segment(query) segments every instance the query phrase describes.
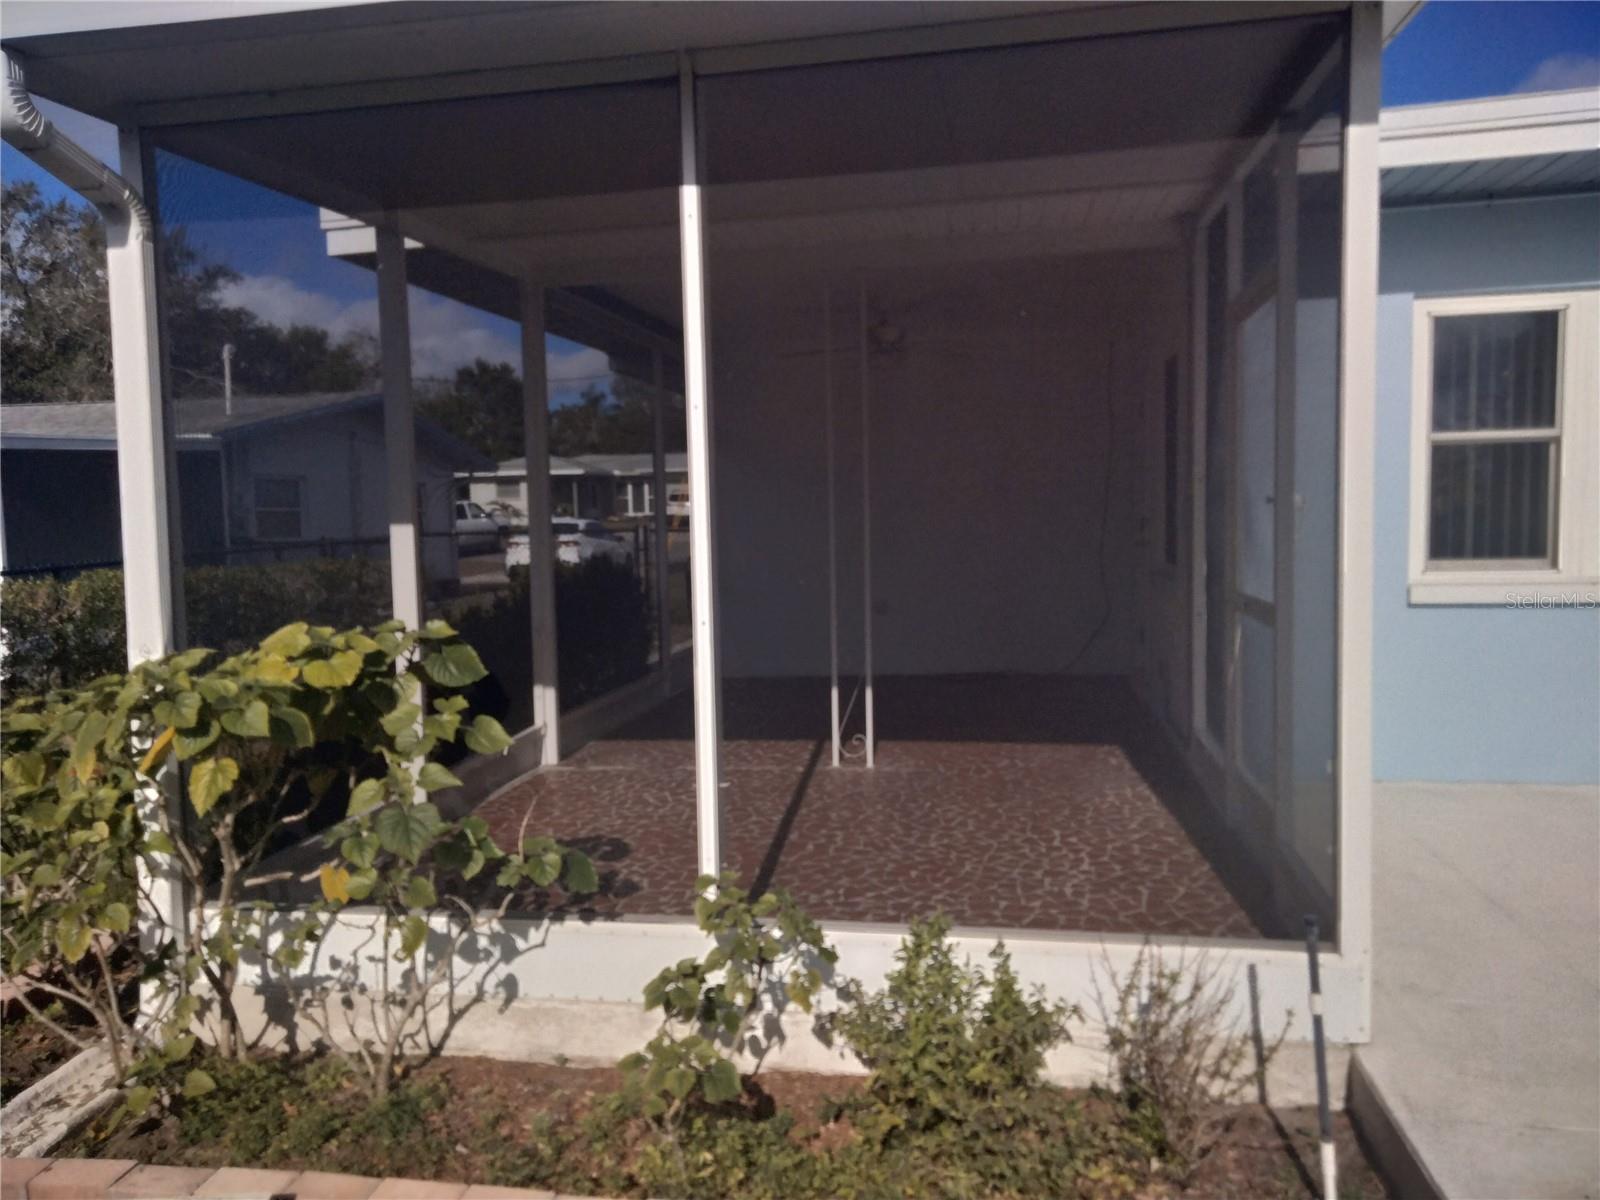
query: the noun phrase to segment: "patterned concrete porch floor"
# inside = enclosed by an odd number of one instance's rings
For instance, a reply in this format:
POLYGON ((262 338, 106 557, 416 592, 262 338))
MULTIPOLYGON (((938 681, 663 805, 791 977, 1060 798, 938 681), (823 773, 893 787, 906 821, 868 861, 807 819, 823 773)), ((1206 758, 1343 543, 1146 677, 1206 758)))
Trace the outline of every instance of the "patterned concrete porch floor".
MULTIPOLYGON (((829 765, 827 683, 811 679, 727 681, 724 687, 724 856, 749 886, 784 886, 818 919, 900 923, 939 909, 964 926, 1253 938, 1271 934, 1260 884, 1229 851, 1196 787, 1136 699, 1119 679, 1032 677, 901 677, 878 681, 879 766, 868 772, 857 757, 836 770, 829 765)), ((682 694, 553 768, 533 773, 478 807, 499 838, 513 840, 529 809, 528 832, 552 834, 589 851, 602 870, 602 892, 575 910, 598 916, 689 913, 696 853, 691 697, 682 694)), ((534 893, 522 907, 537 911, 551 899, 534 893)))

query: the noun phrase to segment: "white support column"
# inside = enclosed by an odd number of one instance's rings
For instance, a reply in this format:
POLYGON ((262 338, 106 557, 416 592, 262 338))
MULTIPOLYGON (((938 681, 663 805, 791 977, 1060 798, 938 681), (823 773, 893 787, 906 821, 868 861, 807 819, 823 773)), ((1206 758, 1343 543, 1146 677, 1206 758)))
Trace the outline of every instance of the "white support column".
POLYGON ((860 362, 862 518, 863 556, 863 614, 865 766, 875 768, 875 714, 873 636, 873 589, 872 556, 870 416, 871 409, 870 354, 867 319, 868 315, 866 286, 863 280, 859 286, 859 352, 860 362))
MULTIPOLYGON (((174 570, 168 468, 171 456, 162 386, 154 230, 102 209, 106 219, 108 301, 110 309, 127 651, 129 666, 168 655, 177 649, 175 611, 182 602, 181 573, 174 570)), ((141 858, 137 870, 145 896, 138 921, 141 947, 146 954, 156 954, 164 940, 176 939, 181 946, 187 926, 188 906, 182 876, 175 861, 152 855, 141 858)), ((177 770, 169 762, 154 785, 142 788, 137 802, 144 819, 154 828, 163 809, 171 822, 180 823, 185 817, 177 770)), ((137 192, 145 193, 141 139, 136 131, 119 130, 121 174, 137 192)), ((154 1017, 165 1002, 148 984, 141 988, 141 1010, 154 1017)))
POLYGON ((654 543, 654 573, 658 652, 658 667, 663 695, 671 695, 672 638, 670 608, 670 536, 667 523, 665 450, 667 397, 663 352, 658 348, 652 351, 652 378, 654 390, 652 408, 652 474, 650 510, 654 543))
MULTIPOLYGON (((130 666, 174 652, 175 577, 169 519, 168 443, 161 386, 153 230, 139 230, 136 222, 116 219, 106 210, 107 283, 111 328, 113 380, 118 451, 118 477, 128 656, 130 666)), ((142 190, 142 152, 137 132, 120 131, 121 167, 134 189, 142 190)))
POLYGON ((829 619, 831 764, 834 768, 841 765, 841 733, 839 679, 839 636, 837 544, 837 506, 834 395, 835 387, 831 288, 823 287, 823 350, 826 454, 829 619))
POLYGON ((525 279, 520 284, 521 345, 529 559, 529 579, 534 723, 541 729, 540 764, 553 765, 560 761, 558 654, 554 580, 555 560, 551 522, 551 492, 549 472, 549 423, 545 336, 545 292, 540 283, 525 279))
POLYGON ((1371 738, 1373 566, 1373 475, 1375 451, 1376 356, 1380 205, 1378 160, 1382 16, 1381 4, 1363 0, 1352 9, 1347 123, 1344 132, 1343 223, 1339 350, 1340 382, 1340 493, 1338 809, 1338 946, 1341 955, 1360 969, 1362 1025, 1370 1037, 1372 913, 1372 769, 1371 738))
POLYGON ((386 465, 391 584, 394 616, 413 629, 423 623, 423 578, 418 523, 420 518, 416 479, 416 460, 405 248, 403 235, 389 223, 376 228, 379 323, 386 465))
POLYGON ((680 65, 680 116, 681 146, 680 229, 690 511, 691 599, 693 614, 693 659, 698 856, 700 874, 717 875, 721 873, 721 707, 716 608, 715 519, 711 454, 711 390, 708 369, 703 217, 694 76, 687 56, 680 65))

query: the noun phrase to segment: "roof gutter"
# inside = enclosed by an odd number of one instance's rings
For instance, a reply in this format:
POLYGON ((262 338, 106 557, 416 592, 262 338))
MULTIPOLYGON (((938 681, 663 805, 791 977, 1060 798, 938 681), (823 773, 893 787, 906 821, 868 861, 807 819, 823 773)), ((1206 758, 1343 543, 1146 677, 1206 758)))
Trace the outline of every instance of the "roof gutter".
POLYGON ((93 205, 104 218, 119 482, 129 665, 164 656, 175 648, 174 621, 176 586, 170 551, 167 485, 167 456, 156 321, 154 227, 149 210, 137 188, 63 134, 39 111, 27 89, 22 63, 7 50, 4 54, 4 95, 0 110, 0 136, 93 205))

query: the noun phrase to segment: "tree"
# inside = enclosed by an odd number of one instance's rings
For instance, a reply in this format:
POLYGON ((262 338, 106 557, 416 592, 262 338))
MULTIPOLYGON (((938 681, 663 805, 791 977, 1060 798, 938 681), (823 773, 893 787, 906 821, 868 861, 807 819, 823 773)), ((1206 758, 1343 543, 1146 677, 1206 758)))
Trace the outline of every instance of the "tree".
MULTIPOLYGON (((569 456, 598 453, 649 453, 653 447, 653 415, 654 389, 622 375, 614 375, 608 391, 593 384, 586 386, 576 402, 553 409, 551 420, 551 447, 554 454, 569 456)), ((684 445, 684 416, 680 407, 668 406, 666 443, 669 447, 684 445)))
MULTIPOLYGON (((103 228, 94 210, 62 200, 46 203, 35 183, 6 184, 0 204, 3 227, 3 318, 0 322, 0 349, 5 361, 6 402, 76 402, 109 400, 112 394, 110 339, 103 228)), ((163 229, 160 239, 162 310, 172 391, 179 398, 220 396, 223 390, 222 347, 233 344, 234 388, 241 394, 293 394, 352 391, 374 386, 379 372, 376 340, 370 334, 352 333, 337 339, 320 327, 298 324, 283 328, 264 321, 248 309, 222 303, 221 288, 241 278, 231 267, 207 260, 190 242, 182 226, 163 229)))
POLYGON ((522 384, 516 371, 508 364, 490 362, 480 358, 469 365, 458 368, 452 381, 444 387, 419 397, 419 411, 497 462, 522 455, 524 451, 522 384))
POLYGON ((0 352, 4 360, 6 402, 103 400, 110 397, 111 360, 109 318, 106 296, 104 231, 95 211, 60 200, 48 204, 32 181, 5 185, 0 201, 0 352))

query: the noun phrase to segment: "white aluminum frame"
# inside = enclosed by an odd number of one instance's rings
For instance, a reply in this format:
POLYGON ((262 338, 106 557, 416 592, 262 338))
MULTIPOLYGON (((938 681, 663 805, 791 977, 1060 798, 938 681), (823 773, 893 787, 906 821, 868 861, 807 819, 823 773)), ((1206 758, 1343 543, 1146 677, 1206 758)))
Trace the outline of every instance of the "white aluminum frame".
POLYGON ((693 686, 698 864, 700 874, 716 876, 721 874, 721 697, 716 608, 715 526, 711 455, 711 384, 708 367, 708 329, 705 282, 703 210, 694 70, 687 54, 681 59, 679 80, 681 184, 679 198, 688 475, 690 496, 691 596, 693 630, 693 686))
POLYGON ((1600 328, 1600 289, 1587 289, 1419 298, 1413 304, 1409 498, 1408 595, 1412 605, 1513 605, 1521 598, 1571 604, 1594 599, 1600 580, 1600 399, 1600 353, 1592 332, 1600 328), (1560 314, 1555 427, 1547 430, 1494 430, 1447 436, 1452 441, 1508 442, 1543 432, 1559 446, 1549 511, 1552 528, 1550 561, 1516 563, 1476 560, 1432 564, 1427 558, 1432 446, 1439 437, 1432 432, 1433 324, 1439 316, 1479 315, 1552 310, 1560 314))

